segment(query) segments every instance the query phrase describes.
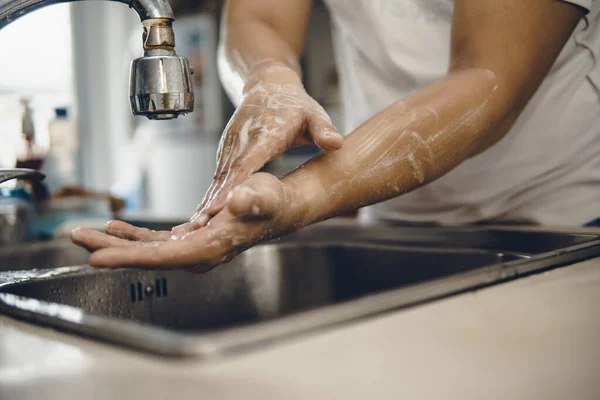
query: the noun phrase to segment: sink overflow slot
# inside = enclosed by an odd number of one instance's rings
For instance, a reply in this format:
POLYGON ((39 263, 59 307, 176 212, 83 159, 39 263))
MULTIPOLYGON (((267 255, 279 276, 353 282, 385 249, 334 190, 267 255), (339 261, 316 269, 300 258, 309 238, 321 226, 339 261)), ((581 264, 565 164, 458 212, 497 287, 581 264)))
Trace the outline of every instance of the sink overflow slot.
MULTIPOLYGON (((130 283, 130 293, 131 303, 142 302, 147 295, 151 295, 152 291, 152 286, 145 286, 140 282, 135 283, 130 283)), ((167 288, 167 280, 164 278, 160 279, 156 279, 154 287, 156 295, 156 297, 167 297, 168 293, 167 288)))

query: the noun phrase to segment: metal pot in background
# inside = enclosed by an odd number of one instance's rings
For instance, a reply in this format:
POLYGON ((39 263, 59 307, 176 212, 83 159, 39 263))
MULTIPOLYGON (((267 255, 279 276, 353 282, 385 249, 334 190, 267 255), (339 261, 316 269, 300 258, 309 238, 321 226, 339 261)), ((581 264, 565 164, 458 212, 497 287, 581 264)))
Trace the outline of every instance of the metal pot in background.
POLYGON ((11 244, 21 242, 27 238, 28 228, 31 221, 32 208, 20 201, 12 204, 3 204, 0 200, 0 245, 11 244))
MULTIPOLYGON (((32 199, 22 185, 18 185, 13 188, 0 188, 0 245, 16 243, 26 239, 29 231, 30 224, 35 214, 35 209, 32 199)), ((44 175, 37 171, 26 169, 0 169, 0 183, 13 179, 25 179, 40 180, 44 178, 44 175)))

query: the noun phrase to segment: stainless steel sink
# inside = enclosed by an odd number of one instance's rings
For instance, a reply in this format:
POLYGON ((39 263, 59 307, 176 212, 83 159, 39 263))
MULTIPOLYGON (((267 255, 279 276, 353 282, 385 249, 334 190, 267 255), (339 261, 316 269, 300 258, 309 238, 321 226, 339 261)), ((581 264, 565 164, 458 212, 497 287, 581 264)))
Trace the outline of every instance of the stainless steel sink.
POLYGON ((84 249, 73 245, 70 240, 55 240, 44 242, 26 242, 18 244, 5 246, 0 246, 0 271, 17 270, 44 269, 65 266, 73 266, 86 264, 90 254, 84 249))
POLYGON ((298 333, 317 330, 393 309, 404 307, 496 283, 534 272, 563 265, 600 254, 600 241, 597 235, 549 233, 482 228, 401 228, 390 226, 325 225, 307 229, 278 241, 249 250, 233 261, 204 275, 196 275, 181 271, 133 270, 95 270, 86 266, 0 273, 0 312, 116 343, 166 355, 181 356, 205 356, 218 355, 289 337, 298 333))

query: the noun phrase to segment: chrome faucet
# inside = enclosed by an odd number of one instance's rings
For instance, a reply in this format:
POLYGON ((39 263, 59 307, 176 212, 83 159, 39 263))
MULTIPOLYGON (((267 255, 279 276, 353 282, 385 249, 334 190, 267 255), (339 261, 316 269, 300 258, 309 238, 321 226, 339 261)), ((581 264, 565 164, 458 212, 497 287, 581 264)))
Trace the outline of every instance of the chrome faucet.
MULTIPOLYGON (((136 115, 144 115, 150 119, 171 119, 193 111, 194 103, 193 85, 191 79, 192 72, 188 61, 185 57, 177 56, 174 49, 175 41, 172 25, 174 18, 172 10, 167 0, 106 0, 121 2, 134 9, 140 17, 143 27, 143 42, 144 56, 133 61, 131 66, 130 79, 130 101, 132 113, 136 115)), ((0 29, 22 16, 37 9, 54 4, 80 0, 0 0, 0 29)))

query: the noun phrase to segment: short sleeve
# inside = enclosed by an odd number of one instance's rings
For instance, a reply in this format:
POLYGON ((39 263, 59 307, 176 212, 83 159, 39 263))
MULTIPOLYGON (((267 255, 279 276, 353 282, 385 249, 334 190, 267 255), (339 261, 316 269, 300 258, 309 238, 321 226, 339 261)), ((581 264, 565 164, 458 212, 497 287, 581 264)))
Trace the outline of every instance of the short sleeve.
POLYGON ((594 2, 594 0, 562 0, 562 1, 580 6, 581 7, 587 12, 589 12, 592 8, 592 6, 594 2))

